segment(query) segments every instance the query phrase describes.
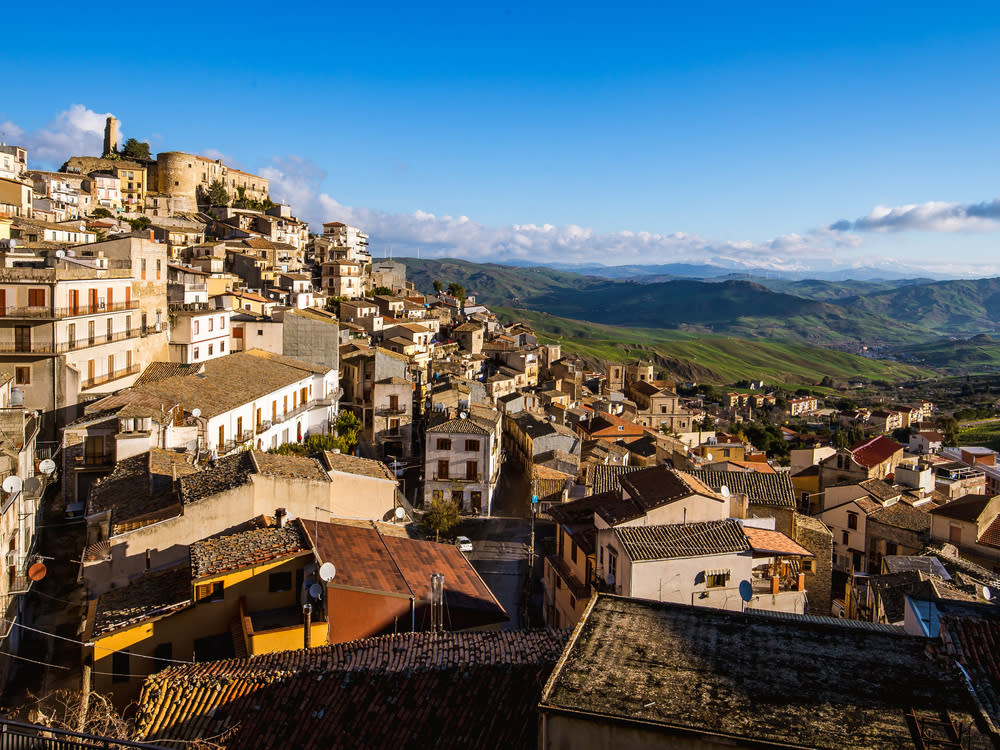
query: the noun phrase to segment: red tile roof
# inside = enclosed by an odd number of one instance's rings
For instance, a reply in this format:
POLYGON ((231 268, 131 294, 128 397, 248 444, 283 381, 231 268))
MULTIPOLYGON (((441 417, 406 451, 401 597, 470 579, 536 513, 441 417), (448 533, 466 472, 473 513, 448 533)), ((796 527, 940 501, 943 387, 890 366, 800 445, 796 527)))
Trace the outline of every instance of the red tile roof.
POLYGON ((1000 548, 1000 515, 992 521, 992 522, 984 531, 982 535, 978 538, 978 543, 989 546, 1000 548))
POLYGON ((753 551, 759 553, 773 553, 777 555, 806 556, 813 556, 813 553, 803 547, 782 533, 774 530, 743 526, 743 531, 746 536, 753 551))
POLYGON ((142 737, 150 742, 187 741, 210 738, 227 748, 295 747, 305 750, 351 747, 465 748, 472 747, 536 748, 537 742, 536 706, 543 686, 567 640, 568 631, 536 630, 471 633, 410 633, 304 650, 288 651, 248 658, 171 667, 146 679, 140 703, 138 727, 142 737))
POLYGON ((878 436, 871 439, 857 444, 851 448, 854 461, 867 468, 872 468, 887 460, 897 452, 903 450, 903 446, 888 437, 878 436))

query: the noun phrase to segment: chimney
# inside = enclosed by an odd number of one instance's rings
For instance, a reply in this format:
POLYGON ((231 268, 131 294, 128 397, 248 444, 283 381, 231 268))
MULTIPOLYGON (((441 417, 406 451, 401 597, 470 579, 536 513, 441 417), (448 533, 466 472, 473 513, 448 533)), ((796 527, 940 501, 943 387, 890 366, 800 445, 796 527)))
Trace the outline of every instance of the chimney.
POLYGON ((435 573, 431 574, 430 589, 431 625, 431 632, 441 632, 443 629, 443 607, 444 585, 444 575, 439 573, 435 573))
POLYGON ((276 523, 277 528, 284 528, 284 519, 287 513, 286 508, 277 508, 274 515, 276 523))

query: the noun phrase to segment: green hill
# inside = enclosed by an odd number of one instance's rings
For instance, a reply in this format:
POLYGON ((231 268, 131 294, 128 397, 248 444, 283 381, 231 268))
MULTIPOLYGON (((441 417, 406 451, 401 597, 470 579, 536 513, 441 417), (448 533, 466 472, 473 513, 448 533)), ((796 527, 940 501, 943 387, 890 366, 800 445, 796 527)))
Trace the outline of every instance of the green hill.
POLYGON ((721 336, 697 336, 682 332, 643 328, 625 328, 571 320, 529 310, 498 307, 494 311, 507 321, 521 320, 532 326, 544 342, 561 344, 565 352, 595 360, 617 360, 650 359, 678 380, 724 384, 746 379, 763 379, 768 382, 790 385, 815 385, 826 375, 836 379, 859 378, 893 381, 928 377, 932 372, 915 366, 887 361, 870 359, 806 344, 783 341, 748 340, 721 336))
POLYGON ((487 306, 509 306, 545 312, 561 317, 618 326, 672 329, 693 333, 737 336, 748 338, 791 338, 817 344, 832 345, 858 342, 892 344, 913 343, 925 340, 928 332, 913 324, 889 321, 881 314, 773 291, 751 281, 737 280, 714 282, 683 280, 652 283, 606 279, 543 268, 518 268, 492 264, 477 264, 455 259, 439 260, 399 259, 407 265, 407 275, 421 291, 430 292, 434 280, 460 283, 487 306))

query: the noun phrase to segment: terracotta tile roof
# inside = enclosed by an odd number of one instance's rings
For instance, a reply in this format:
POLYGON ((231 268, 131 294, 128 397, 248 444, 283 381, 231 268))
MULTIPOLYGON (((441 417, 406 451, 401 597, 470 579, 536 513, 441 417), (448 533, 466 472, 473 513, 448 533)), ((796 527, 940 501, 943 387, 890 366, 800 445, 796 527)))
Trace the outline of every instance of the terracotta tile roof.
POLYGON ((191 575, 195 579, 237 570, 294 555, 311 549, 308 538, 303 531, 299 520, 295 519, 284 527, 265 527, 204 539, 189 546, 191 575))
POLYGON ((868 516, 868 520, 897 528, 909 530, 921 535, 926 535, 930 534, 931 518, 927 511, 899 502, 877 510, 868 516))
POLYGON ((492 430, 487 427, 485 427, 473 418, 454 418, 440 424, 427 428, 426 433, 452 433, 471 434, 488 435, 492 434, 492 430))
POLYGON ((324 451, 321 457, 328 471, 332 471, 381 479, 386 479, 396 482, 395 477, 387 466, 380 461, 327 451, 324 451))
POLYGON ((693 477, 700 480, 714 491, 719 493, 724 485, 731 493, 746 495, 748 504, 792 508, 796 508, 795 491, 787 474, 766 474, 751 472, 699 470, 687 472, 693 477))
POLYGON ((596 733, 615 720, 640 722, 666 743, 688 741, 691 731, 729 745, 807 747, 834 750, 864 750, 875 747, 914 747, 915 741, 907 714, 911 709, 935 715, 944 710, 970 734, 970 741, 990 746, 973 719, 977 712, 961 676, 946 660, 932 660, 926 652, 926 640, 882 628, 860 627, 824 618, 737 612, 601 595, 580 622, 541 697, 541 713, 565 711, 596 733))
POLYGON ((977 541, 981 544, 993 547, 1000 548, 1000 516, 997 516, 983 532, 977 541))
POLYGON ((426 600, 431 574, 442 573, 445 577, 445 600, 454 621, 463 617, 480 618, 493 623, 507 621, 507 614, 466 557, 453 545, 383 535, 375 528, 366 529, 321 522, 307 522, 304 526, 307 534, 313 539, 317 555, 322 561, 335 563, 337 574, 330 586, 391 593, 426 600))
POLYGON ((191 568, 186 563, 161 571, 145 573, 125 586, 108 591, 99 597, 96 607, 91 636, 96 636, 126 627, 190 605, 192 601, 191 568))
POLYGON ((888 437, 882 436, 877 436, 871 439, 857 444, 851 448, 853 460, 860 465, 868 468, 872 468, 887 460, 896 453, 903 450, 903 446, 888 437))
POLYGON ((153 451, 130 457, 117 462, 111 474, 94 484, 89 493, 86 512, 88 516, 110 511, 111 534, 118 534, 125 524, 140 526, 180 514, 181 510, 179 498, 174 488, 173 468, 176 464, 179 475, 191 475, 193 467, 173 457, 179 454, 154 449, 157 455, 155 459, 151 455, 153 451))
POLYGON ((227 733, 226 748, 292 747, 315 750, 344 747, 535 748, 538 740, 535 707, 545 681, 566 644, 569 631, 535 630, 470 633, 411 633, 241 659, 171 667, 146 679, 140 702, 138 728, 145 741, 192 741, 227 733))
POLYGON ((265 359, 307 372, 315 374, 325 374, 331 371, 331 368, 278 354, 260 349, 250 349, 246 353, 253 356, 265 359))
POLYGON ((739 523, 734 520, 651 526, 615 527, 614 532, 633 562, 684 557, 690 557, 742 552, 748 550, 750 546, 739 523))
POLYGON ((658 465, 622 475, 618 479, 624 491, 630 496, 646 511, 653 509, 692 495, 705 493, 711 497, 720 499, 715 492, 689 474, 658 465))
POLYGON ((969 494, 952 501, 931 511, 932 515, 937 515, 956 520, 975 522, 991 499, 990 496, 969 494))
POLYGON ((577 544, 587 555, 594 551, 594 537, 596 532, 594 519, 594 515, 597 509, 608 503, 614 504, 620 502, 618 492, 595 494, 565 503, 551 506, 548 510, 549 515, 573 537, 577 544))
MULTIPOLYGON (((209 360, 203 363, 201 371, 194 374, 177 375, 136 387, 119 395, 126 398, 131 393, 143 393, 181 406, 188 412, 199 407, 204 418, 213 417, 272 393, 306 378, 310 372, 317 372, 316 366, 278 356, 265 356, 258 353, 241 352, 209 360)), ((328 368, 321 368, 318 372, 326 372, 328 368)))
POLYGON ((306 479, 323 482, 328 482, 329 478, 323 466, 317 458, 293 455, 279 455, 256 450, 248 451, 254 465, 254 473, 270 476, 289 478, 306 479))
POLYGON ((777 555, 802 556, 813 556, 813 553, 803 547, 784 534, 776 530, 756 528, 749 526, 741 526, 752 550, 757 553, 773 553, 777 555))
POLYGON ((969 675, 975 693, 995 724, 1000 723, 1000 621, 994 616, 956 616, 943 613, 939 615, 941 650, 961 663, 969 675))
POLYGON ((179 495, 184 503, 190 503, 248 483, 255 468, 249 452, 239 452, 216 460, 213 466, 197 473, 181 478, 179 482, 179 495))
POLYGON ((133 386, 139 386, 154 382, 178 375, 187 375, 196 372, 201 367, 201 363, 195 364, 185 364, 169 362, 151 362, 133 383, 133 386))

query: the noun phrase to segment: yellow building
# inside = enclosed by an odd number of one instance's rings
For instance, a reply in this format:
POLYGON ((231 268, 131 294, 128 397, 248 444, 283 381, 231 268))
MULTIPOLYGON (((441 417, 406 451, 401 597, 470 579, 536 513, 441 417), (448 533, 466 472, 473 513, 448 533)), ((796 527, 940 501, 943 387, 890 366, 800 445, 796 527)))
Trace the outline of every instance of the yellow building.
POLYGON ((148 189, 148 176, 146 166, 137 162, 118 159, 107 159, 91 157, 71 157, 63 166, 61 171, 69 173, 88 174, 99 171, 110 172, 119 179, 122 204, 125 212, 144 212, 145 200, 148 189))
POLYGON ((280 526, 270 524, 270 519, 262 519, 235 533, 206 539, 190 545, 189 562, 163 570, 149 572, 124 587, 108 591, 91 604, 87 620, 87 640, 93 643, 93 690, 112 696, 116 704, 123 705, 137 698, 144 677, 177 662, 208 661, 326 644, 328 640, 324 601, 309 597, 310 582, 318 582, 312 547, 298 520, 280 526), (307 603, 311 608, 309 633, 307 637, 304 608, 307 603))

